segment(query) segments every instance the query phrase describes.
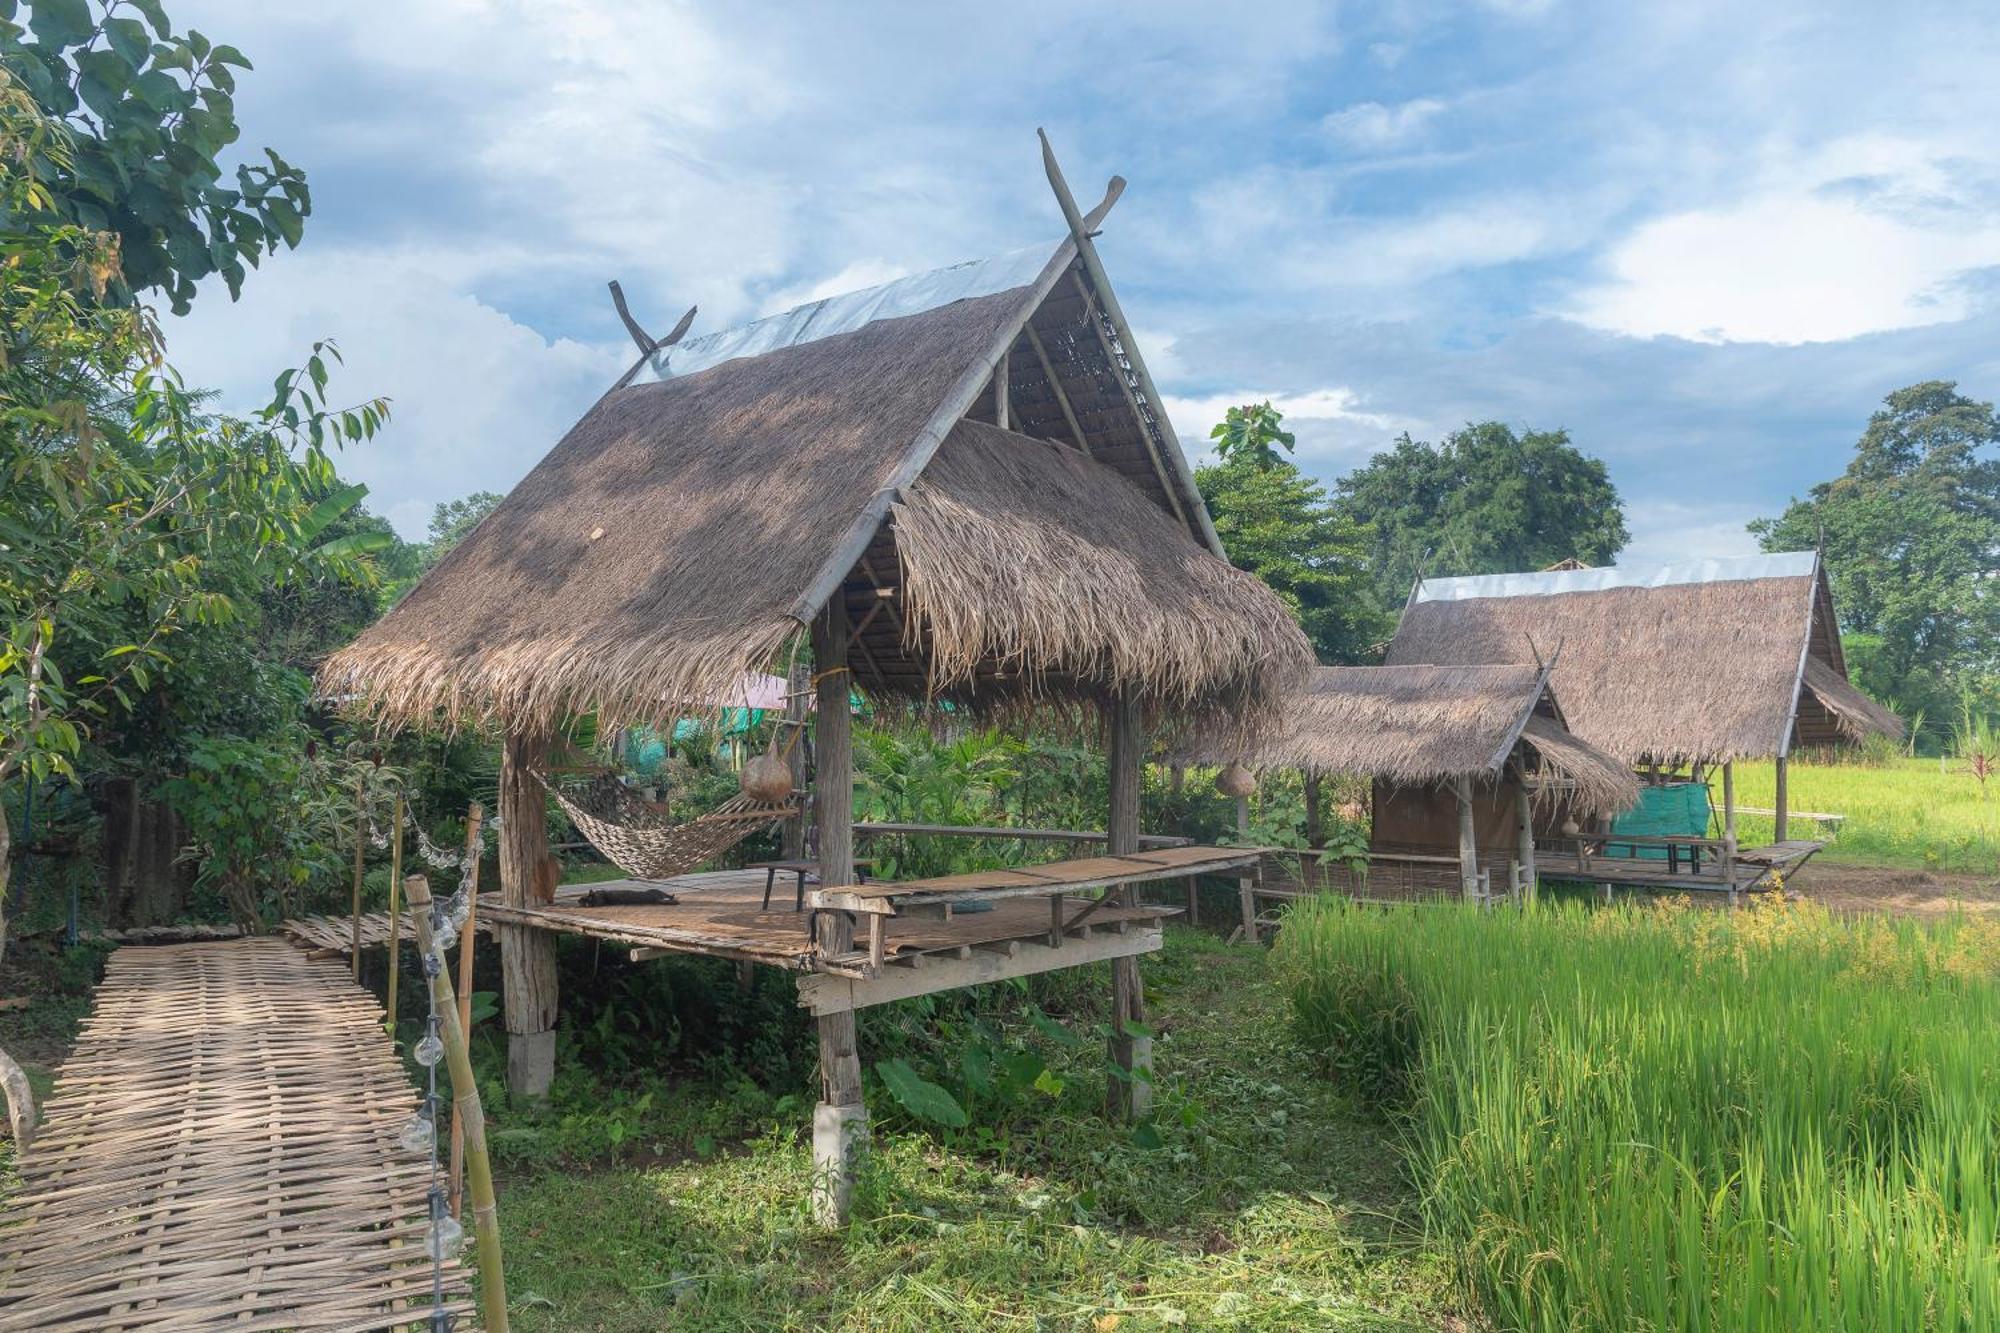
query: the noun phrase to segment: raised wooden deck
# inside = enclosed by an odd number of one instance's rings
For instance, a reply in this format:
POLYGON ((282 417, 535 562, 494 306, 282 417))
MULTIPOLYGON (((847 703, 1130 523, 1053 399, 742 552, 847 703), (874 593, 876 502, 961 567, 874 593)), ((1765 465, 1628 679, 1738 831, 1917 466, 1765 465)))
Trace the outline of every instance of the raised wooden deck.
MULTIPOLYGON (((587 936, 627 945, 634 950, 699 954, 752 962, 799 972, 853 970, 852 960, 820 960, 808 927, 813 913, 792 911, 790 892, 774 894, 770 910, 759 910, 766 880, 762 870, 726 870, 697 873, 661 881, 623 881, 562 887, 553 905, 511 908, 484 894, 478 908, 480 921, 587 936), (676 895, 676 903, 585 907, 580 900, 593 889, 661 888, 676 895)), ((973 951, 1012 942, 1045 940, 1050 934, 1051 909, 1042 901, 1002 898, 983 911, 888 918, 883 924, 884 961, 910 966, 919 956, 969 957, 973 951)), ((1151 925, 1180 909, 1156 906, 1106 907, 1092 911, 1089 921, 1096 929, 1136 923, 1151 925)), ((1042 883, 1042 897, 1061 896, 1060 886, 1042 883)), ((1079 899, 1069 906, 1072 914, 1093 905, 1079 899)))

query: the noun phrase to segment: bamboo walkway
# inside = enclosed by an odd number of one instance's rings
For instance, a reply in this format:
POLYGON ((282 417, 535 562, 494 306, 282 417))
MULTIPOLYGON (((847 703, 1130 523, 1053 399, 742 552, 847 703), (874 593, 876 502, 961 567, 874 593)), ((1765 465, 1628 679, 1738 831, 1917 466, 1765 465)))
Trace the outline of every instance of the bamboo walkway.
MULTIPOLYGON (((112 955, 90 1019, 60 1076, 39 1137, 18 1163, 21 1180, 0 1216, 0 1329, 124 1333, 139 1330, 372 1330, 411 1326, 430 1310, 432 1274, 422 1248, 429 1166, 394 1141, 418 1100, 382 1031, 382 1010, 337 961, 315 961, 288 942, 267 938, 120 950, 112 955)), ((469 1327, 465 1274, 454 1263, 446 1269, 446 1298, 469 1327)))

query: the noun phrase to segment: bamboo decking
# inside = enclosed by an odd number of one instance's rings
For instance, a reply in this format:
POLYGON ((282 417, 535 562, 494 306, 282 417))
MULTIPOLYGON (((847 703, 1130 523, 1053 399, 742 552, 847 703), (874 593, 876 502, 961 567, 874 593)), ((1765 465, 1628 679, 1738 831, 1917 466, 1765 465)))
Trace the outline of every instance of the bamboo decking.
MULTIPOLYGON (((0 1223, 0 1331, 123 1333, 175 1329, 290 1330, 387 1330, 421 1322, 431 1309, 432 1271, 423 1251, 429 1164, 396 1144, 418 1100, 382 1031, 383 1011, 338 962, 314 960, 283 939, 250 938, 217 943, 121 949, 110 958, 92 1015, 61 1072, 40 1135, 18 1161, 20 1180, 0 1223)), ((464 1273, 452 1262, 445 1267, 447 1306, 464 1317, 470 1309, 464 1273)))

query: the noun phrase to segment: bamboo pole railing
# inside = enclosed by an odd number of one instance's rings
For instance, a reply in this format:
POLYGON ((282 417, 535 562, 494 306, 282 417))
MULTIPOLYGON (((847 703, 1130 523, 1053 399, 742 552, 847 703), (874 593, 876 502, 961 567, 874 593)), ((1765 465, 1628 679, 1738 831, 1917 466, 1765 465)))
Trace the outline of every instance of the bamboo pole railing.
MULTIPOLYGON (((460 1026, 469 1036, 471 1024, 471 1000, 477 931, 477 904, 481 826, 484 820, 484 806, 475 800, 469 808, 463 890, 467 895, 468 913, 460 938, 459 956, 458 1011, 460 1026)), ((448 1193, 450 1210, 454 1217, 462 1216, 462 1188, 464 1127, 455 1109, 451 1130, 448 1193)))
MULTIPOLYGON (((452 1090, 454 1123, 462 1127, 469 1187, 472 1199, 472 1221, 480 1278, 480 1305, 486 1333, 508 1333, 508 1313, 497 1209, 481 1103, 451 976, 440 954, 435 967, 426 965, 433 1010, 438 1016, 452 1090)), ((404 882, 420 957, 432 957, 431 896, 426 876, 413 874, 404 882)))

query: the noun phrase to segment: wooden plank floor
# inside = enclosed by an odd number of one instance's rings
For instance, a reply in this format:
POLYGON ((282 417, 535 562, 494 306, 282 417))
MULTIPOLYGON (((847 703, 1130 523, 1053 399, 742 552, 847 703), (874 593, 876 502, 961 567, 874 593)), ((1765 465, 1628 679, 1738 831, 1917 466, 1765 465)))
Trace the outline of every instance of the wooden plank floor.
MULTIPOLYGON (((432 1275, 422 1249, 429 1166, 394 1142, 418 1100, 382 1029, 383 1011, 336 960, 313 961, 291 943, 269 937, 177 946, 122 948, 111 956, 92 1014, 60 1075, 39 1138, 19 1160, 20 1182, 0 1218, 0 1330, 367 1330, 409 1326, 429 1310, 432 1275)), ((445 1271, 449 1308, 469 1313, 465 1276, 454 1263, 445 1271)))
MULTIPOLYGON (((816 950, 806 928, 811 912, 794 912, 794 877, 782 872, 777 876, 768 911, 760 908, 765 882, 764 871, 739 869, 695 873, 664 881, 621 881, 562 886, 551 906, 509 908, 482 894, 478 918, 487 924, 512 923, 555 932, 585 935, 634 946, 740 958, 791 970, 810 970, 816 950), (663 888, 677 896, 674 904, 583 907, 578 899, 592 890, 663 888)), ((1045 899, 993 901, 988 911, 964 913, 949 920, 892 917, 887 924, 887 953, 892 957, 910 953, 941 953, 1004 940, 1046 938, 1050 927, 1050 909, 1045 899)), ((1179 912, 1178 908, 1137 906, 1099 909, 1090 919, 1105 926, 1123 921, 1150 921, 1179 912)))

